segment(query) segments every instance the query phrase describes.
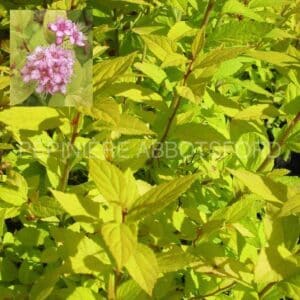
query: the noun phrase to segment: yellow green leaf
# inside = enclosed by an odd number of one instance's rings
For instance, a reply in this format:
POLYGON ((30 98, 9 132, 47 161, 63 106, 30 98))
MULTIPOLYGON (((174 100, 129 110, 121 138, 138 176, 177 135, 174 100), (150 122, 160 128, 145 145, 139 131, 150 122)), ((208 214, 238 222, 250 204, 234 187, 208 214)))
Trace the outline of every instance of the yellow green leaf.
POLYGON ((157 212, 161 210, 167 206, 171 203, 177 200, 180 195, 186 191, 197 178, 198 174, 188 175, 181 178, 178 178, 166 183, 161 184, 151 189, 136 200, 132 204, 129 208, 129 212, 126 218, 131 221, 140 219, 146 216, 157 212))
POLYGON ((12 108, 0 111, 0 121, 9 127, 10 129, 19 131, 20 130, 27 131, 25 130, 32 131, 39 131, 54 128, 59 126, 62 122, 61 117, 59 113, 56 109, 49 107, 12 107, 12 108))
POLYGON ((281 183, 273 181, 272 179, 268 177, 263 175, 259 175, 245 170, 237 170, 229 169, 230 173, 240 180, 251 192, 260 196, 267 201, 278 203, 282 203, 287 201, 290 192, 287 186, 281 183))
POLYGON ((141 36, 147 47, 159 60, 164 61, 169 55, 174 54, 174 50, 176 49, 175 43, 171 40, 164 36, 156 35, 143 35, 141 36))
POLYGON ((199 29, 196 35, 192 44, 192 52, 193 58, 196 58, 203 48, 204 46, 205 41, 205 37, 206 27, 201 27, 203 28, 199 29))
POLYGON ((117 223, 113 222, 109 223, 103 225, 101 231, 104 240, 112 255, 116 261, 119 271, 127 263, 130 257, 135 250, 137 243, 137 239, 132 231, 126 224, 122 223, 117 223))
POLYGON ((158 278, 159 274, 159 270, 157 260, 153 251, 149 248, 142 244, 138 244, 127 263, 126 264, 126 268, 131 276, 139 285, 139 286, 151 296, 155 284, 158 278))
POLYGON ((110 163, 106 161, 101 160, 92 158, 89 164, 90 175, 97 187, 99 191, 103 196, 109 203, 114 203, 121 206, 125 209, 130 207, 132 203, 138 196, 136 184, 134 179, 132 175, 128 174, 123 174, 117 167, 110 163))

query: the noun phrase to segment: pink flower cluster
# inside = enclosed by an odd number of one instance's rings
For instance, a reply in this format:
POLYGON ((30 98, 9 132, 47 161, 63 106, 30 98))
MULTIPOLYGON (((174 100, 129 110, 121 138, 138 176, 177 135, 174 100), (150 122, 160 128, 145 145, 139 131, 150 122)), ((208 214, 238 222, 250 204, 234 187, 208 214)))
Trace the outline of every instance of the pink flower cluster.
POLYGON ((31 54, 27 56, 27 60, 25 66, 21 69, 21 74, 25 83, 32 81, 36 81, 38 84, 36 91, 38 93, 48 93, 53 94, 59 92, 66 94, 66 86, 69 82, 73 73, 74 58, 72 51, 64 49, 53 44, 47 47, 37 47, 31 54))
POLYGON ((58 17, 56 21, 53 23, 49 23, 48 26, 49 30, 50 30, 56 34, 56 44, 60 46, 63 42, 65 37, 68 37, 71 43, 72 44, 81 47, 85 46, 85 42, 86 38, 82 32, 80 30, 77 25, 70 20, 67 20, 61 17, 58 17))
POLYGON ((58 92, 65 94, 67 89, 67 84, 69 83, 73 73, 73 68, 75 61, 73 52, 60 47, 66 37, 70 39, 71 44, 76 45, 81 47, 85 46, 86 38, 77 25, 70 20, 58 17, 56 21, 48 24, 48 29, 56 34, 56 45, 54 44, 47 47, 37 47, 31 54, 27 56, 27 60, 25 66, 21 69, 21 74, 25 83, 33 81, 38 83, 36 90, 37 93, 41 93, 54 94, 58 92))

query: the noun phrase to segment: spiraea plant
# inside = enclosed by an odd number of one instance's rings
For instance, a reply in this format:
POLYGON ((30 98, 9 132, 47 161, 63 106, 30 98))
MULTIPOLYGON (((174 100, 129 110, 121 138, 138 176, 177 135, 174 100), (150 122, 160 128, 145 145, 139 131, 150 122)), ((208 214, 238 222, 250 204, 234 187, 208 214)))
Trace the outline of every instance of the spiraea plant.
MULTIPOLYGON (((259 300, 299 299, 300 291, 299 245, 300 181, 299 175, 300 131, 299 64, 299 1, 285 0, 152 0, 70 1, 18 1, 1 1, 0 8, 1 52, 0 105, 0 299, 106 299, 129 300, 210 299, 259 300), (73 95, 75 107, 30 106, 27 101, 21 106, 9 106, 9 83, 15 85, 13 67, 9 63, 9 9, 62 10, 81 10, 86 7, 93 10, 93 24, 87 15, 85 25, 93 27, 93 83, 88 81, 84 67, 79 73, 82 79, 73 85, 93 86, 93 105, 85 101, 88 96, 87 87, 73 95)), ((60 55, 61 44, 65 39, 83 55, 85 41, 79 29, 66 20, 51 20, 47 28, 53 39, 53 55, 60 55)), ((23 72, 25 81, 36 78, 35 68, 23 72)), ((70 59, 65 68, 72 66, 70 57, 61 55, 61 64, 70 59)), ((53 77, 54 86, 62 79, 53 77)), ((15 90, 24 96, 24 88, 15 90)), ((46 48, 38 48, 38 52, 47 52, 46 48)), ((61 76, 67 81, 69 72, 61 76)), ((36 21, 43 18, 36 13, 36 21)))
POLYGON ((11 76, 10 105, 27 105, 70 106, 81 101, 84 97, 86 106, 91 106, 92 98, 92 71, 91 40, 90 42, 91 32, 89 22, 89 11, 78 11, 74 10, 68 11, 43 9, 45 10, 10 10, 10 16, 11 20, 10 25, 10 54, 11 76))

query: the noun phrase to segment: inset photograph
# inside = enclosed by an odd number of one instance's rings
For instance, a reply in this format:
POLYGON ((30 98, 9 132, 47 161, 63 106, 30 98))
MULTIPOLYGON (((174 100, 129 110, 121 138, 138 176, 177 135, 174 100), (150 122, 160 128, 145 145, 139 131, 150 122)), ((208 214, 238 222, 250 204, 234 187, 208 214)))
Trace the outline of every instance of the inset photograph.
POLYGON ((33 106, 52 106, 56 107, 65 106, 88 106, 92 105, 93 92, 92 89, 92 14, 90 10, 76 11, 50 10, 39 11, 27 10, 10 10, 10 62, 12 74, 10 88, 10 105, 33 106))

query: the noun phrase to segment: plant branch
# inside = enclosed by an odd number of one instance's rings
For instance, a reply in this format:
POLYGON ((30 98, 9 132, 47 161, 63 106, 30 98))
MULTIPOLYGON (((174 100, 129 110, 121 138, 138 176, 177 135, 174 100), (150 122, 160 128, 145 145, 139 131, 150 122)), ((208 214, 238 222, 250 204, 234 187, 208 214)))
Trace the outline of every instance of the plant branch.
POLYGON ((257 294, 259 295, 259 299, 261 299, 264 295, 268 293, 268 291, 278 282, 272 282, 268 284, 257 294))
POLYGON ((110 274, 109 277, 107 293, 107 299, 110 300, 115 300, 116 298, 116 291, 115 276, 115 272, 114 274, 110 274))
POLYGON ((85 9, 84 8, 82 12, 85 24, 88 28, 89 29, 91 29, 93 25, 92 20, 91 22, 90 16, 87 10, 85 9))
POLYGON ((76 8, 76 5, 74 0, 71 0, 70 7, 71 10, 76 8))
MULTIPOLYGON (((144 63, 147 53, 147 46, 145 43, 143 50, 142 58, 141 59, 141 63, 144 63)), ((137 84, 141 83, 143 77, 142 72, 139 71, 138 73, 142 75, 139 77, 138 76, 137 83, 137 84)))
MULTIPOLYGON (((172 110, 165 127, 162 135, 159 141, 154 147, 153 152, 153 157, 151 158, 151 162, 152 164, 154 160, 157 156, 162 146, 162 145, 166 140, 170 131, 172 125, 175 118, 181 102, 181 97, 177 94, 176 94, 172 101, 171 108, 172 110)), ((192 71, 192 65, 194 61, 192 59, 185 74, 183 80, 183 85, 186 85, 187 80, 189 76, 192 71)))
POLYGON ((207 294, 203 296, 203 300, 204 299, 207 297, 213 296, 225 291, 231 288, 235 285, 236 285, 236 282, 235 281, 213 292, 207 294))
POLYGON ((114 33, 115 37, 115 56, 118 56, 119 54, 119 45, 120 47, 119 42, 120 44, 119 38, 118 17, 118 13, 117 9, 114 9, 113 12, 114 19, 116 28, 115 29, 114 33))
POLYGON ((59 190, 64 192, 67 186, 68 181, 69 177, 69 174, 71 170, 71 162, 72 162, 70 157, 71 153, 71 151, 75 143, 75 141, 78 135, 78 130, 81 113, 79 112, 77 112, 77 113, 71 122, 72 130, 71 137, 70 141, 68 145, 67 157, 66 162, 63 168, 63 171, 59 187, 59 190))
POLYGON ((47 1, 48 0, 43 0, 42 7, 46 9, 48 8, 47 1))
MULTIPOLYGON (((173 100, 173 102, 171 106, 173 109, 167 123, 163 134, 160 140, 160 144, 165 142, 169 133, 171 126, 175 117, 181 101, 181 97, 178 95, 176 95, 173 100)), ((183 80, 183 85, 186 85, 188 78, 192 71, 192 67, 194 60, 191 60, 191 61, 185 74, 183 80)))
POLYGON ((23 44, 23 46, 26 51, 29 52, 30 52, 30 50, 28 46, 28 45, 24 39, 23 44))
POLYGON ((208 24, 209 18, 215 4, 215 0, 209 0, 204 16, 202 21, 201 26, 202 27, 206 26, 208 24))
POLYGON ((291 122, 288 126, 286 130, 275 144, 274 142, 271 148, 270 153, 265 159, 260 166, 257 171, 259 172, 263 172, 265 169, 274 158, 275 156, 277 157, 279 156, 278 151, 280 152, 281 147, 285 144, 289 136, 293 130, 294 128, 300 120, 300 111, 291 122))
MULTIPOLYGON (((162 135, 158 143, 156 143, 153 149, 152 153, 153 153, 152 157, 150 161, 151 165, 159 152, 161 148, 163 143, 166 141, 170 131, 171 127, 176 116, 176 115, 181 103, 181 97, 177 94, 176 94, 173 99, 171 106, 171 110, 172 110, 168 119, 162 135)), ((214 6, 215 2, 215 0, 209 0, 200 28, 202 28, 206 26, 208 22, 209 18, 214 6)), ((196 57, 192 57, 192 58, 184 75, 182 84, 185 86, 187 82, 189 76, 192 72, 192 67, 196 57)))
POLYGON ((225 286, 226 287, 219 288, 215 291, 207 294, 205 295, 200 296, 191 298, 191 299, 195 300, 197 299, 202 300, 208 297, 214 296, 229 289, 235 285, 236 283, 235 281, 231 283, 225 286))

